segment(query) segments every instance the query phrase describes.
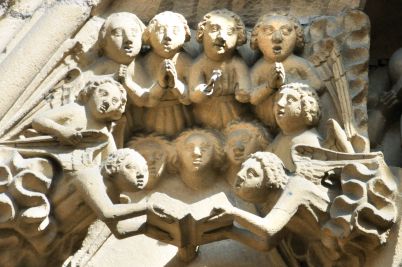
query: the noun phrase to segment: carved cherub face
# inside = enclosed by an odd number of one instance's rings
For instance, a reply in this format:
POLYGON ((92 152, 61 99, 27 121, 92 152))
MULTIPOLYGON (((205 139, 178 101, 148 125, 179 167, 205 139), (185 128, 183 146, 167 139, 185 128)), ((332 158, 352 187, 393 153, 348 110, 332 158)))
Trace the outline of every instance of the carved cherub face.
POLYGON ((254 158, 249 158, 242 164, 241 169, 238 173, 235 184, 235 190, 236 194, 246 201, 255 203, 262 202, 266 201, 266 187, 264 183, 264 171, 262 166, 260 162, 254 158))
POLYGON ((162 146, 155 142, 148 142, 135 147, 140 154, 144 157, 148 164, 149 178, 149 182, 147 187, 153 187, 157 183, 164 172, 166 167, 167 155, 162 146))
POLYGON ((239 165, 252 153, 256 152, 260 146, 257 139, 256 133, 254 133, 250 130, 246 129, 237 129, 229 134, 227 138, 226 149, 227 154, 228 158, 232 164, 239 165))
POLYGON ((154 19, 153 25, 149 31, 149 41, 152 48, 157 54, 165 58, 171 58, 181 49, 184 44, 186 40, 186 31, 184 23, 180 19, 175 13, 171 12, 165 12, 156 16, 154 19))
POLYGON ((302 112, 301 98, 301 94, 295 90, 288 88, 286 88, 281 90, 276 94, 274 106, 273 111, 274 109, 274 114, 276 121, 278 125, 281 129, 295 128, 299 128, 298 125, 305 125, 305 123, 301 116, 302 112))
POLYGON ((124 95, 117 85, 112 83, 102 83, 94 89, 87 103, 92 114, 96 119, 104 121, 114 121, 120 119, 125 109, 126 99, 124 95))
POLYGON ((294 24, 287 16, 267 16, 264 20, 260 25, 258 30, 257 37, 258 46, 261 51, 266 59, 273 61, 280 62, 287 58, 288 56, 292 54, 295 48, 297 40, 297 34, 295 29, 294 24))
POLYGON ((203 135, 199 134, 193 134, 188 137, 184 142, 182 150, 178 153, 185 169, 193 171, 200 171, 211 166, 212 161, 213 157, 214 151, 213 145, 208 141, 208 138, 203 135))
POLYGON ((143 189, 147 184, 149 177, 147 163, 143 160, 139 160, 137 155, 132 155, 128 156, 121 162, 119 172, 116 174, 119 180, 127 182, 135 188, 138 189, 143 189))
POLYGON ((132 14, 127 15, 116 15, 112 17, 107 22, 107 26, 104 39, 103 48, 105 55, 114 61, 121 64, 128 64, 137 56, 141 49, 142 43, 142 34, 143 30, 138 19, 135 19, 132 14))
POLYGON ((236 23, 235 19, 228 15, 222 14, 212 14, 206 23, 203 35, 203 42, 204 50, 207 56, 213 59, 220 58, 225 55, 230 54, 234 51, 237 45, 238 32, 236 28, 236 23))

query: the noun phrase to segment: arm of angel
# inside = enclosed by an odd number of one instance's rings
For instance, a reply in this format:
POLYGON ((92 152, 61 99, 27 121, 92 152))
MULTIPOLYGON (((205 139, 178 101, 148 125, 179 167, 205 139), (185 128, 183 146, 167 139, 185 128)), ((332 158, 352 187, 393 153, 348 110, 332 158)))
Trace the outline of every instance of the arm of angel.
POLYGON ((138 216, 145 214, 147 207, 147 203, 145 202, 122 204, 114 204, 109 197, 107 193, 103 179, 98 166, 95 167, 82 169, 74 173, 74 184, 85 201, 95 213, 99 219, 106 222, 114 220, 121 220, 138 216))
POLYGON ((197 64, 197 63, 192 66, 191 71, 189 77, 189 97, 192 103, 200 103, 206 100, 209 96, 204 93, 204 90, 207 86, 206 82, 207 83, 204 71, 200 68, 202 64, 197 64))
POLYGON ((274 89, 270 87, 266 79, 264 79, 264 75, 268 75, 262 69, 263 68, 258 65, 251 70, 251 86, 252 88, 250 94, 250 103, 254 105, 256 105, 260 104, 263 100, 267 99, 270 95, 274 93, 275 91, 274 89))
POLYGON ((236 100, 242 103, 246 103, 250 101, 250 89, 251 85, 248 67, 245 63, 241 61, 237 61, 236 64, 236 70, 235 68, 236 74, 236 78, 238 85, 236 88, 235 92, 235 96, 236 100))
POLYGON ((48 134, 59 139, 62 143, 66 144, 75 145, 79 143, 82 138, 81 133, 72 126, 68 127, 63 125, 63 121, 73 121, 74 119, 85 115, 85 109, 81 106, 77 104, 74 103, 49 110, 40 114, 33 118, 32 123, 32 127, 37 131, 41 133, 48 134))
POLYGON ((140 107, 152 107, 156 106, 159 102, 164 93, 164 88, 161 87, 158 82, 154 82, 149 88, 144 88, 140 86, 135 82, 131 79, 124 79, 124 85, 126 89, 128 97, 132 100, 134 104, 140 107))

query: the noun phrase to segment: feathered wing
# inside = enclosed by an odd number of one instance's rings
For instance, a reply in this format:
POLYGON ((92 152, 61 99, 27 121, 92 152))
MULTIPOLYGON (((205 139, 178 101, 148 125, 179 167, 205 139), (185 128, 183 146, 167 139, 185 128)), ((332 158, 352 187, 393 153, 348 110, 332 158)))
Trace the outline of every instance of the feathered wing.
POLYGON ((74 88, 81 87, 82 77, 80 67, 85 57, 81 43, 73 40, 68 39, 63 45, 40 71, 15 104, 5 115, 1 121, 0 130, 1 140, 7 140, 18 137, 24 130, 28 128, 31 123, 34 116, 39 113, 69 103, 74 100, 74 88))
POLYGON ((377 164, 379 158, 383 157, 381 153, 349 153, 339 152, 323 148, 304 145, 297 145, 292 148, 292 158, 296 168, 295 173, 317 184, 321 184, 324 178, 326 178, 334 174, 339 174, 343 167, 352 163, 360 163, 365 165, 374 166, 377 164))
POLYGON ((366 109, 363 101, 367 92, 368 84, 367 76, 368 72, 367 66, 369 57, 368 55, 369 23, 367 16, 363 13, 355 10, 351 10, 343 13, 340 21, 331 21, 336 19, 331 17, 321 18, 313 21, 308 29, 308 33, 311 40, 306 54, 311 54, 309 58, 315 67, 328 92, 332 99, 336 111, 340 119, 340 123, 353 147, 355 152, 364 153, 369 152, 369 143, 367 139, 359 133, 364 131, 366 109), (348 25, 333 26, 340 23, 348 25))
POLYGON ((332 98, 335 108, 341 120, 343 128, 345 131, 347 139, 350 141, 355 151, 363 153, 369 151, 369 144, 367 138, 366 138, 359 134, 356 126, 351 97, 350 94, 349 84, 346 77, 346 72, 338 48, 334 41, 328 40, 327 44, 325 47, 326 51, 321 51, 313 56, 311 59, 315 66, 320 77, 323 81, 327 90, 332 98))

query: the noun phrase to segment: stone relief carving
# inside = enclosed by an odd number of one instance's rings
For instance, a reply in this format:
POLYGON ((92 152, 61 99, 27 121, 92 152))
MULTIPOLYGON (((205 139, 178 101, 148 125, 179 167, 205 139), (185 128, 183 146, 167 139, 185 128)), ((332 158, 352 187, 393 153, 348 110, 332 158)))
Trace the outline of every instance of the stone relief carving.
POLYGON ((249 86, 248 68, 244 61, 236 53, 236 47, 245 44, 247 39, 244 24, 239 16, 227 10, 216 10, 205 15, 203 19, 198 25, 196 39, 203 44, 204 51, 195 61, 192 66, 189 82, 190 98, 194 105, 193 110, 195 118, 201 125, 219 129, 225 128, 223 127, 232 120, 244 118, 246 112, 245 108, 241 103, 247 102, 249 86))
MULTIPOLYGON (((169 11, 158 13, 146 25, 134 14, 127 12, 112 13, 104 19, 88 21, 60 59, 71 63, 43 75, 47 78, 28 90, 52 99, 50 106, 40 99, 31 103, 2 128, 0 168, 0 211, 0 234, 17 240, 12 251, 16 251, 27 244, 34 247, 12 263, 14 253, 0 257, 6 266, 18 266, 28 259, 34 267, 51 261, 58 263, 66 259, 83 239, 87 228, 97 218, 105 222, 113 234, 119 238, 145 234, 160 241, 177 246, 179 259, 188 262, 195 258, 200 245, 226 239, 235 240, 259 250, 270 250, 283 245, 296 262, 310 266, 364 266, 368 254, 387 242, 389 232, 397 219, 396 197, 397 189, 394 175, 386 164, 381 153, 370 152, 365 132, 365 91, 367 71, 362 66, 367 59, 364 48, 368 43, 367 18, 360 11, 347 11, 337 16, 312 18, 301 24, 297 18, 287 14, 271 13, 261 16, 252 29, 250 48, 263 54, 250 68, 237 49, 247 42, 246 27, 240 16, 224 8, 207 13, 198 24, 195 36, 191 37, 190 27, 183 15, 169 11), (187 201, 173 198, 165 193, 164 182, 177 176, 188 194, 206 192, 222 181, 225 185, 222 193, 208 193, 206 199, 187 201), (192 38, 199 42, 204 50, 194 59, 185 51, 184 45, 192 38), (258 204, 259 212, 247 211, 236 205, 240 199, 258 204), (65 211, 72 202, 78 208, 75 214, 65 211), (54 98, 60 93, 62 98, 65 91, 69 92, 66 102, 54 98), (134 195, 144 188, 139 201, 134 195), (74 244, 62 253, 66 244, 74 244), (90 42, 85 36, 96 36, 90 42)), ((384 102, 395 104, 399 83, 395 81, 393 89, 385 95, 384 102)))

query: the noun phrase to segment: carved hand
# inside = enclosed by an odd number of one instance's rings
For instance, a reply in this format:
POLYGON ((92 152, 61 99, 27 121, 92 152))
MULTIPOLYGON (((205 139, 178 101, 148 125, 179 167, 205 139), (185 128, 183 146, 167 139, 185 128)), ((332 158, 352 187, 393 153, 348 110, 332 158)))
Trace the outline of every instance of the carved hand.
POLYGON ((275 62, 275 64, 271 67, 270 74, 268 77, 268 86, 273 89, 277 89, 281 87, 285 82, 285 71, 282 63, 279 63, 275 62))
POLYGON ((171 88, 175 88, 177 83, 177 72, 175 66, 171 60, 165 60, 166 64, 166 75, 167 87, 171 88))
POLYGON ((209 222, 213 221, 218 220, 223 217, 232 215, 233 211, 234 210, 230 207, 219 205, 219 203, 214 206, 215 207, 211 210, 210 217, 209 216, 207 220, 209 222))
POLYGON ((162 88, 166 88, 168 86, 167 81, 167 70, 166 61, 164 61, 160 64, 160 68, 159 71, 157 75, 157 79, 159 84, 162 88))
POLYGON ((387 116, 399 102, 397 95, 397 93, 393 90, 386 92, 380 97, 380 109, 384 115, 385 116, 387 116))

